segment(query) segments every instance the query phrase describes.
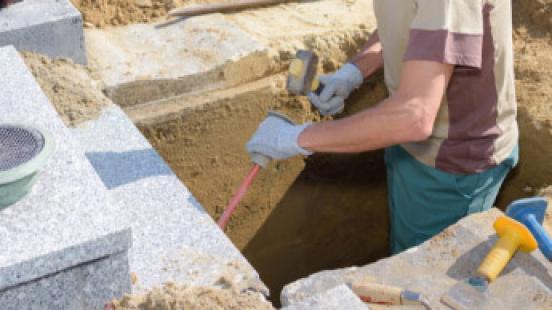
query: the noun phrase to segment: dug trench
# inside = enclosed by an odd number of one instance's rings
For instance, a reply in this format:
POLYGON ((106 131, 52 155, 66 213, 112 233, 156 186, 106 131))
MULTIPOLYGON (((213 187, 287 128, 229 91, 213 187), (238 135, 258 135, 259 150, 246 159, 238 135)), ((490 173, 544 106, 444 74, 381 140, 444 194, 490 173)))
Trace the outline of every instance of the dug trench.
MULTIPOLYGON (((382 151, 348 155, 333 155, 325 154, 274 162, 257 177, 226 229, 226 233, 256 269, 271 291, 271 300, 277 307, 281 290, 284 285, 318 271, 369 263, 388 256, 388 217, 385 168, 382 151)), ((282 111, 298 122, 321 120, 304 97, 289 97, 285 91, 283 77, 268 78, 234 88, 205 94, 171 98, 143 106, 126 108, 127 112, 143 133, 214 219, 218 218, 234 192, 251 166, 245 145, 268 110, 282 111)), ((505 186, 496 204, 503 209, 511 200, 530 195, 550 182, 552 166, 547 158, 547 145, 552 145, 552 133, 549 125, 552 118, 546 109, 535 112, 536 102, 527 102, 526 94, 520 92, 520 117, 522 160, 505 186)), ((344 116, 374 104, 387 95, 381 79, 377 78, 366 83, 348 102, 344 116)))
MULTIPOLYGON (((273 163, 258 176, 226 228, 226 233, 256 269, 271 291, 272 301, 278 304, 278 296, 283 285, 319 270, 364 264, 387 256, 388 231, 386 197, 386 182, 382 151, 352 155, 315 155, 306 159, 298 158, 273 163)), ((127 112, 144 134, 214 219, 219 217, 231 196, 251 166, 245 144, 269 109, 283 112, 298 122, 320 120, 305 98, 291 97, 286 94, 282 77, 278 76, 265 79, 229 90, 208 93, 209 95, 170 99, 147 106, 127 108, 127 112)), ((348 111, 353 111, 367 104, 375 103, 386 95, 383 85, 376 80, 370 82, 349 102, 348 111)))

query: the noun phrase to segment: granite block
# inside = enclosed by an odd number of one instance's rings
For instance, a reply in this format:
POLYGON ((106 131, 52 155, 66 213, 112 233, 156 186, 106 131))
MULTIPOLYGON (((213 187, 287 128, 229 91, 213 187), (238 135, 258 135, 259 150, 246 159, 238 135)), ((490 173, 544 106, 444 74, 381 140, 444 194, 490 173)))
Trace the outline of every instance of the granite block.
POLYGON ((56 141, 56 151, 41 173, 36 184, 29 195, 17 203, 0 212, 0 291, 52 275, 72 267, 125 251, 129 248, 131 240, 130 228, 121 223, 118 203, 109 196, 107 190, 67 128, 63 124, 57 113, 37 84, 14 47, 0 48, 0 84, 2 88, 0 99, 0 123, 26 123, 48 129, 56 141))
POLYGON ((100 310, 104 308, 105 303, 116 297, 119 298, 130 289, 130 280, 128 276, 128 262, 126 250, 104 258, 61 271, 33 281, 20 284, 0 292, 0 304, 2 309, 9 310, 19 310, 23 309, 34 310, 54 309, 75 310, 81 309, 85 310, 100 310))
POLYGON ((104 309, 105 304, 115 298, 122 298, 125 293, 131 292, 131 283, 127 250, 122 252, 113 254, 97 261, 83 265, 78 268, 81 275, 79 283, 82 309, 104 309))
MULTIPOLYGON (((339 285, 363 279, 371 279, 378 283, 400 287, 424 293, 433 309, 449 309, 440 302, 441 297, 456 283, 474 275, 475 271, 496 241, 496 237, 493 227, 494 221, 503 214, 497 208, 490 211, 469 216, 421 245, 391 257, 365 266, 323 271, 289 284, 283 290, 281 300, 283 305, 294 304, 339 285)), ((489 287, 489 303, 480 309, 552 309, 552 266, 538 250, 528 254, 518 252, 500 275, 489 287)))
POLYGON ((337 309, 358 310, 365 310, 369 309, 352 291, 348 286, 342 284, 304 300, 301 302, 282 308, 282 310, 333 310, 337 309))
POLYGON ((86 29, 86 44, 92 71, 106 84, 106 92, 119 106, 131 105, 160 99, 191 91, 210 89, 256 79, 264 75, 270 66, 270 59, 265 46, 222 16, 216 14, 197 17, 163 27, 153 24, 136 24, 106 29, 86 29))
POLYGON ((75 9, 69 0, 25 0, 0 10, 0 46, 12 45, 21 51, 31 51, 47 55, 53 58, 68 58, 79 64, 86 64, 86 52, 84 42, 83 20, 79 11, 75 9))
POLYGON ((133 246, 129 251, 130 269, 137 275, 138 281, 133 287, 134 291, 139 292, 162 284, 168 281, 176 281, 187 284, 208 285, 215 283, 221 276, 231 274, 246 285, 256 286, 260 291, 266 291, 256 272, 211 218, 119 107, 113 105, 103 111, 98 119, 87 122, 76 128, 71 129, 75 137, 79 140, 95 170, 111 194, 120 204, 122 214, 119 218, 122 224, 132 226, 133 236, 133 246))

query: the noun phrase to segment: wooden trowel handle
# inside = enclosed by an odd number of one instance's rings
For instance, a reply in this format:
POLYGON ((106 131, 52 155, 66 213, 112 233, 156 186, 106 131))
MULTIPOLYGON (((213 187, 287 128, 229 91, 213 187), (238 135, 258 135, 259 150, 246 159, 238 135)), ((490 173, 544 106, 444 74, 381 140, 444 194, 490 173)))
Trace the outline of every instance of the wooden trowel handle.
POLYGON ((403 290, 400 288, 384 285, 374 283, 362 282, 364 283, 354 282, 351 287, 353 291, 359 298, 365 302, 370 303, 393 305, 401 305, 401 295, 403 290))
POLYGON ((171 16, 183 16, 187 17, 200 15, 212 13, 221 13, 259 7, 284 3, 293 1, 295 0, 240 0, 238 1, 225 3, 200 5, 183 8, 179 8, 171 10, 168 14, 171 16))
POLYGON ((369 303, 391 305, 421 305, 430 310, 431 308, 425 299, 420 293, 392 286, 365 281, 360 281, 358 282, 354 282, 350 285, 352 290, 363 302, 369 303))

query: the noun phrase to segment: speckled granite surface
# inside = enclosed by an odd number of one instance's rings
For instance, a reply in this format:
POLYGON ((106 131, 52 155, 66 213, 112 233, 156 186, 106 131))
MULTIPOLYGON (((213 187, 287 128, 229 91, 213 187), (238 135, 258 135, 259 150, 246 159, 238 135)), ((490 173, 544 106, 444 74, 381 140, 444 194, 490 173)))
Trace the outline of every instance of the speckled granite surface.
MULTIPOLYGON (((489 211, 469 216, 461 220, 433 238, 418 246, 394 256, 364 266, 322 271, 288 284, 282 292, 281 299, 283 305, 293 305, 336 286, 358 280, 370 279, 377 283, 396 286, 420 292, 426 295, 432 309, 450 309, 440 302, 441 297, 456 283, 474 275, 475 271, 496 241, 493 222, 504 213, 494 208, 489 211)), ((509 263, 501 274, 489 287, 489 301, 479 309, 552 309, 552 266, 538 250, 528 254, 518 252, 509 263)), ((404 305, 384 309, 407 309, 404 305)), ((375 305, 372 309, 381 309, 375 305)))
POLYGON ((137 275, 138 281, 132 288, 137 292, 171 281, 176 281, 187 284, 210 285, 217 282, 221 276, 230 275, 245 286, 250 286, 262 290, 266 289, 259 279, 257 273, 206 212, 120 108, 113 105, 103 111, 99 119, 87 122, 71 131, 84 148, 86 155, 112 196, 118 201, 121 208, 119 212, 121 222, 132 227, 133 235, 133 246, 129 253, 131 271, 137 275))
MULTIPOLYGON (((56 140, 56 151, 41 174, 31 193, 21 201, 5 209, 0 211, 0 286, 0 295, 6 294, 19 285, 51 276, 69 268, 121 254, 126 258, 126 252, 130 245, 130 228, 120 221, 119 207, 115 200, 111 199, 105 186, 94 170, 69 131, 64 125, 13 47, 0 48, 0 82, 2 93, 0 97, 0 123, 23 123, 32 124, 49 130, 56 140)), ((53 285, 48 293, 63 295, 62 291, 56 292, 53 285)), ((26 296, 22 293, 21 298, 40 299, 42 296, 26 296)), ((128 276, 120 281, 128 282, 128 276)))
POLYGON ((53 58, 62 57, 72 59, 75 63, 86 64, 86 52, 84 44, 83 19, 80 13, 69 0, 25 0, 14 4, 0 11, 0 46, 12 45, 19 50, 31 51, 47 55, 53 58))

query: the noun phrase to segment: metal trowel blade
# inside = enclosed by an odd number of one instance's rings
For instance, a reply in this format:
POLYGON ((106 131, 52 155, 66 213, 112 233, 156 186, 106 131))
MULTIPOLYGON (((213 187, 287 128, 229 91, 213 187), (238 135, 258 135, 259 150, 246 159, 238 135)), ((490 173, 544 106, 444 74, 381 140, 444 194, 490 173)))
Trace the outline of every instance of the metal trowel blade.
POLYGON ((481 309, 489 303, 488 281, 486 279, 475 277, 459 282, 449 289, 447 293, 441 297, 441 302, 452 309, 456 310, 481 309))
POLYGON ((287 81, 287 91, 294 95, 307 95, 311 91, 311 87, 313 80, 315 77, 318 64, 318 56, 314 52, 305 50, 298 50, 295 57, 290 64, 290 66, 287 81))

